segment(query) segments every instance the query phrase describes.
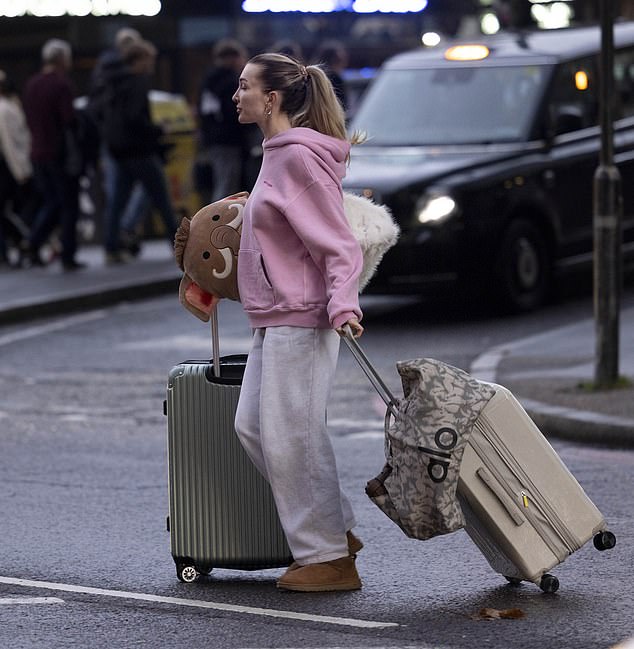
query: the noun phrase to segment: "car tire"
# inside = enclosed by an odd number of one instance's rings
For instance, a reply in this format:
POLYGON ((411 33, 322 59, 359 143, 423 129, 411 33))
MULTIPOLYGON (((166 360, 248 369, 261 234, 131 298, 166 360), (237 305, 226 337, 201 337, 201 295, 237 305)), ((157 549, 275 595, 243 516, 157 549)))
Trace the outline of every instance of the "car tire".
POLYGON ((525 219, 516 219, 509 224, 503 236, 497 253, 495 266, 494 289, 498 304, 507 312, 517 313, 530 311, 541 305, 545 300, 549 286, 551 271, 551 263, 549 251, 545 238, 538 228, 525 219))

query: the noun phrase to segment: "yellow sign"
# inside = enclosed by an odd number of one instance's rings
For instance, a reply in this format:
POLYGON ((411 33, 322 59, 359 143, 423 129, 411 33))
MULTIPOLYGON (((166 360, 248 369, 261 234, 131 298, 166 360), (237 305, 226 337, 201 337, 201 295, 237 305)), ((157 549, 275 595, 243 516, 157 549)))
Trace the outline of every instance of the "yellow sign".
MULTIPOLYGON (((201 208, 201 199, 194 187, 193 168, 196 155, 196 125, 192 111, 184 96, 158 91, 150 91, 150 103, 152 120, 161 126, 164 133, 162 140, 167 149, 165 165, 165 172, 174 209, 178 217, 186 216, 190 218, 201 208)), ((153 227, 158 233, 163 231, 162 222, 154 214, 153 227)))

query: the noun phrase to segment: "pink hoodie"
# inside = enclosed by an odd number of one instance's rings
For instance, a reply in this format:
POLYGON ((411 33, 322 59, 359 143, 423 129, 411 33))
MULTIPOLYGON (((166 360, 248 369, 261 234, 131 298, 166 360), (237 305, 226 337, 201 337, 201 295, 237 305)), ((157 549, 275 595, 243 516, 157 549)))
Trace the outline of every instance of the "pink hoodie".
POLYGON ((321 328, 337 328, 353 317, 360 320, 362 315, 358 304, 358 279, 362 266, 361 248, 353 235, 343 210, 341 181, 345 173, 345 159, 349 149, 349 143, 303 127, 296 127, 283 132, 265 141, 262 168, 244 209, 238 268, 238 282, 241 301, 253 328, 284 325, 321 328))

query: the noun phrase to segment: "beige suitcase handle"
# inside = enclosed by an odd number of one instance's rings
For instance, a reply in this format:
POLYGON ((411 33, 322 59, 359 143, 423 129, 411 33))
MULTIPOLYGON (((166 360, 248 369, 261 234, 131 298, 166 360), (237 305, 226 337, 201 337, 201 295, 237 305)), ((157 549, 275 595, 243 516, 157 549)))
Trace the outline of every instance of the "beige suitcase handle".
POLYGON ((398 415, 398 402, 381 377, 376 369, 371 363, 355 338, 349 325, 345 325, 344 330, 345 334, 344 339, 348 347, 362 369, 386 405, 389 413, 396 419, 398 415))
POLYGON ((495 496, 496 496, 500 503, 517 526, 522 525, 526 520, 515 503, 499 486, 493 477, 486 468, 481 467, 476 470, 476 474, 495 496))

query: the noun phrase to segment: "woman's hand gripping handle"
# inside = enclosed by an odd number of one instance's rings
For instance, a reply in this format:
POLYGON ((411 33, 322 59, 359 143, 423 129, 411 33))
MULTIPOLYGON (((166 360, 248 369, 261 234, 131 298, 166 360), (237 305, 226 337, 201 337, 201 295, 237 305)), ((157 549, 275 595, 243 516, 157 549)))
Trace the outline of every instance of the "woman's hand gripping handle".
POLYGON ((346 335, 346 329, 349 329, 351 333, 353 338, 360 338, 364 331, 363 327, 356 318, 351 318, 345 323, 340 327, 336 328, 337 333, 344 338, 346 335))

